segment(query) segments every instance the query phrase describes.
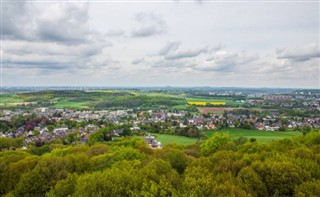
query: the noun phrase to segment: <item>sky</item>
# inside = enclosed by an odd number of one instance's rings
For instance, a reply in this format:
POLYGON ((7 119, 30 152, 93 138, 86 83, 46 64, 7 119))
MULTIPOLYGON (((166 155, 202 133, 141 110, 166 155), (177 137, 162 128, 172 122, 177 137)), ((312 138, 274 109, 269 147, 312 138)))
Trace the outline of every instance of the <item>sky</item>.
POLYGON ((1 82, 3 86, 171 86, 188 87, 201 86, 224 87, 265 87, 288 88, 320 88, 319 10, 320 6, 319 1, 284 1, 280 2, 272 1, 190 1, 175 0, 157 1, 109 1, 105 0, 93 1, 55 1, 41 0, 27 1, 1 0, 1 82))

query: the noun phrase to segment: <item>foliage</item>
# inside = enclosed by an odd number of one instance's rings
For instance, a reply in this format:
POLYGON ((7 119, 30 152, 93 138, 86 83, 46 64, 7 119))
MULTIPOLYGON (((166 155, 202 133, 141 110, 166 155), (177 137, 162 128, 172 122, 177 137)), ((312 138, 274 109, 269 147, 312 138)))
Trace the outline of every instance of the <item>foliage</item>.
POLYGON ((230 141, 231 143, 231 139, 229 135, 225 133, 221 133, 217 132, 213 134, 213 136, 208 139, 202 144, 201 145, 201 153, 206 156, 207 156, 211 154, 217 152, 215 151, 222 150, 230 141))
POLYGON ((28 150, 4 150, 0 152, 0 195, 5 196, 146 196, 280 196, 319 196, 320 170, 319 133, 311 132, 303 136, 282 140, 267 144, 256 142, 250 142, 246 139, 242 138, 232 141, 231 137, 225 133, 216 132, 209 138, 198 145, 181 146, 177 145, 168 145, 161 149, 150 149, 140 138, 129 138, 121 141, 104 144, 98 143, 79 145, 59 145, 53 144, 39 148, 30 146, 28 150))
POLYGON ((0 137, 0 150, 3 149, 15 148, 19 148, 22 147, 24 140, 23 138, 12 138, 0 137))

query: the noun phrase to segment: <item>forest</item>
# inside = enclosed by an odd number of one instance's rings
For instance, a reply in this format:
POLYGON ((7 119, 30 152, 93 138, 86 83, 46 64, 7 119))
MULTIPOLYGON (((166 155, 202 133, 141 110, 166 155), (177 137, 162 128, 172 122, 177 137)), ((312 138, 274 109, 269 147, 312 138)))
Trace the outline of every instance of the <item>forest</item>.
POLYGON ((99 142, 72 146, 52 143, 41 147, 30 147, 25 150, 5 150, 0 152, 0 194, 4 196, 240 196, 320 196, 320 132, 310 132, 302 136, 291 138, 287 138, 269 143, 262 143, 250 141, 240 138, 233 141, 227 133, 215 132, 210 138, 197 144, 187 146, 167 145, 160 149, 150 149, 143 140, 138 138, 128 138, 118 142, 99 142))

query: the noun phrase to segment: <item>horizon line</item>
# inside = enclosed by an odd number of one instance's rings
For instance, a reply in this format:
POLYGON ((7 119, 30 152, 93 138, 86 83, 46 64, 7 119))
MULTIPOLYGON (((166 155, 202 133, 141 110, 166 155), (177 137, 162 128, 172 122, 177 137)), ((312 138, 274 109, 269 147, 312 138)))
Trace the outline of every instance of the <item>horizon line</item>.
POLYGON ((300 87, 268 87, 264 86, 256 87, 236 86, 210 86, 206 85, 202 86, 173 86, 169 85, 165 86, 119 86, 107 86, 91 85, 93 86, 87 85, 39 85, 35 86, 23 85, 4 85, 6 86, 2 86, 2 88, 48 88, 65 88, 70 87, 70 88, 74 87, 89 88, 228 88, 243 89, 241 88, 250 89, 262 89, 260 88, 267 89, 307 89, 320 90, 320 88, 300 87))

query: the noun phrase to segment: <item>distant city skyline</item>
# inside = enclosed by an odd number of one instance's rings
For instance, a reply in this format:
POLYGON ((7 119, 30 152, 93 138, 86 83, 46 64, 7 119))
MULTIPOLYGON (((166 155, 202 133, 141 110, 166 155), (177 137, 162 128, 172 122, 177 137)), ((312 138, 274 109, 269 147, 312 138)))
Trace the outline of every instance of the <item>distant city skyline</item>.
POLYGON ((296 2, 254 1, 250 2, 222 1, 215 2, 201 1, 180 1, 116 2, 108 1, 102 2, 50 1, 24 1, 1 1, 1 46, 2 86, 72 86, 149 87, 157 86, 190 87, 204 86, 219 87, 259 87, 282 88, 320 88, 319 9, 320 1, 296 2))

